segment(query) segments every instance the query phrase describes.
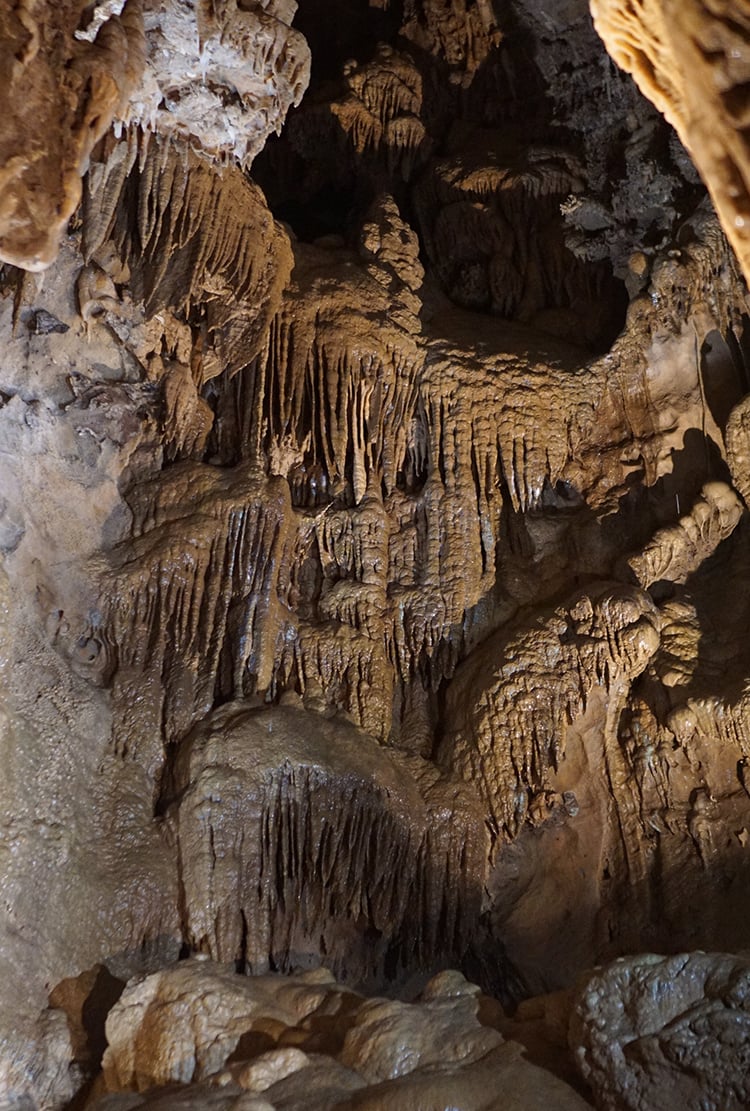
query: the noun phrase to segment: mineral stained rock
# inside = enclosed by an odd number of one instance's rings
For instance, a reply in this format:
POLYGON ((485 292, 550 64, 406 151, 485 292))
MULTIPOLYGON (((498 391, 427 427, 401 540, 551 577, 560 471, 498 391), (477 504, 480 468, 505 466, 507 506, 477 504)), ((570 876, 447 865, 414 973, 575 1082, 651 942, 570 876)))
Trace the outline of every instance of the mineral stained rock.
MULTIPOLYGON (((524 1028, 529 1047, 550 1028, 563 1055, 562 990, 595 964, 625 953, 748 947, 750 814, 748 328, 743 97, 748 48, 742 4, 730 16, 719 3, 592 3, 597 27, 680 134, 608 59, 583 0, 480 3, 407 0, 403 5, 279 0, 106 0, 92 4, 21 0, 0 12, 0 894, 0 1100, 57 1109, 93 1080, 104 1050, 103 1013, 126 982, 132 983, 111 1013, 105 1073, 114 1087, 190 1082, 203 1104, 278 1107, 347 1105, 580 1106, 483 1022, 496 1004, 446 977, 417 1005, 383 999, 454 965, 511 1006, 524 996, 545 996, 501 1032, 524 1028), (243 1029, 253 982, 223 971, 220 990, 198 988, 185 1014, 215 1013, 217 1039, 189 1050, 209 1063, 173 1070, 166 1034, 153 1075, 144 1033, 125 1052, 127 1001, 163 988, 146 976, 183 952, 215 957, 251 974, 331 968, 338 982, 289 980, 288 988, 332 1011, 266 1017, 262 1031, 243 1029), (437 1029, 455 1060, 439 1056, 437 1029)), ((112 1107, 181 1100, 181 1094, 109 1092, 112 1107)), ((720 1058, 728 1044, 712 1004, 703 1036, 720 1058)), ((678 1053, 662 1032, 642 1060, 678 1053)), ((643 1100, 661 1107, 654 1064, 643 1100)), ((587 1073, 600 1102, 608 1096, 593 1063, 587 1073)))
POLYGON ((6 107, 0 127, 0 155, 3 198, 0 208, 0 259, 31 270, 45 269, 55 259, 64 230, 81 197, 81 177, 88 170, 90 153, 115 121, 118 134, 126 124, 165 136, 176 136, 215 159, 249 166, 271 132, 280 129, 289 108, 300 101, 309 81, 309 50, 303 37, 290 26, 297 5, 288 1, 254 6, 231 0, 194 3, 190 0, 108 0, 92 7, 81 0, 24 0, 3 11, 0 24, 0 45, 6 107))
POLYGON ((482 874, 486 852, 483 816, 473 794, 420 757, 382 748, 352 724, 288 706, 253 711, 231 703, 210 716, 182 744, 170 771, 174 821, 185 912, 184 932, 191 945, 221 960, 236 960, 254 972, 323 959, 353 982, 382 980, 386 967, 392 976, 421 964, 454 960, 466 951, 478 924, 481 895, 478 879, 482 874))
POLYGON ((81 180, 94 145, 107 131, 116 115, 122 112, 143 71, 146 46, 140 3, 109 5, 108 16, 90 36, 76 36, 76 30, 86 14, 85 0, 65 0, 61 3, 25 0, 17 4, 5 4, 0 15, 0 71, 3 75, 3 109, 0 127, 0 260, 32 270, 44 269, 56 258, 61 237, 81 197, 81 180))
POLYGON ((549 788, 549 771, 564 761, 567 722, 583 713, 593 685, 603 684, 613 702, 646 667, 659 646, 659 615, 648 596, 634 589, 601 586, 598 592, 573 598, 547 621, 539 621, 506 644, 506 635, 488 638, 452 682, 447 710, 443 759, 447 767, 458 771, 482 793, 494 836, 514 837, 527 817, 528 799, 539 800, 549 788), (476 703, 472 702, 471 690, 480 692, 476 703))
POLYGON ((339 985, 323 970, 293 977, 267 976, 241 977, 220 965, 192 960, 130 983, 106 1020, 108 1044, 104 1059, 104 1087, 110 1092, 144 1092, 143 1097, 105 1095, 93 1105, 99 1111, 138 1107, 204 1106, 293 1109, 344 1106, 354 1108, 456 1106, 465 1111, 510 1111, 553 1107, 573 1111, 590 1106, 567 1084, 521 1057, 519 1043, 505 1042, 498 1030, 482 1022, 480 990, 456 973, 440 975, 425 986, 420 1003, 365 997, 339 985), (188 1085, 173 1096, 158 1089, 172 1082, 188 1085))

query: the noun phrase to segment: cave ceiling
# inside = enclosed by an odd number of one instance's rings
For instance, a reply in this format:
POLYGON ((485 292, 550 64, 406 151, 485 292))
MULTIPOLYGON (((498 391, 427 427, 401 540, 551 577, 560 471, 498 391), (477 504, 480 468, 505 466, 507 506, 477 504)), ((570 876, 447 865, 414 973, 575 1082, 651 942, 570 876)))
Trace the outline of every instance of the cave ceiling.
MULTIPOLYGON (((1 1087, 13 1107, 63 1107, 100 1065, 102 1049, 78 1048, 70 1015, 96 968, 117 984, 144 973, 164 1008, 229 991, 232 1031, 252 1013, 296 1029, 318 1007, 354 1014, 353 991, 384 991, 439 972, 416 1011, 394 1002, 387 1019, 419 1042, 424 1068, 438 1067, 425 1029, 444 1020, 467 1045, 465 1092, 516 1082, 508 1025, 476 1027, 473 980, 505 1006, 573 986, 586 968, 631 955, 564 1012, 585 1082, 543 1096, 561 1107, 666 1108, 652 1077, 623 1072, 616 1046, 651 1034, 616 1017, 661 977, 675 980, 674 1023, 701 997, 710 1058, 716 1007, 746 971, 739 958, 670 964, 670 953, 750 949, 750 589, 750 326, 746 280, 750 274, 750 7, 709 0, 369 0, 17 0, 0 5, 0 877, 1 1087), (302 975, 284 1006, 266 1002, 272 973, 302 975), (227 966, 259 977, 256 987, 226 987, 227 966), (159 970, 190 955, 174 981, 159 970)), ((235 1047, 189 1076, 138 1060, 139 984, 112 1013, 102 1093, 212 1076, 235 1047)), ((348 1037, 335 1082, 353 1091, 400 1075, 348 1037)), ((680 1107, 745 1108, 735 1089, 708 1102, 680 1107)), ((551 1003, 533 1019, 560 1025, 551 1003)), ((427 1097, 415 1079, 403 1102, 427 1097)), ((366 1003, 354 1025, 370 1030, 366 1003)))

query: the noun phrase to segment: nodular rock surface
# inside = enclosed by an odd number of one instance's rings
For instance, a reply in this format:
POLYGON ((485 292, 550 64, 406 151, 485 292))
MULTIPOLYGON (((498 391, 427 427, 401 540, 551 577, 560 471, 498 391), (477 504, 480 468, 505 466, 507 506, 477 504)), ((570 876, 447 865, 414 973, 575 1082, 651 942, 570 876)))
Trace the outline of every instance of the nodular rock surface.
POLYGON ((20 0, 0 11, 0 1097, 15 1108, 178 1106, 408 1106, 649 1108, 745 1106, 744 958, 728 955, 750 947, 749 353, 747 104, 750 24, 744 4, 591 1, 479 3, 269 0, 20 0), (154 1019, 163 1006, 202 1016, 189 1031, 154 1019), (174 961, 189 952, 223 966, 174 961))

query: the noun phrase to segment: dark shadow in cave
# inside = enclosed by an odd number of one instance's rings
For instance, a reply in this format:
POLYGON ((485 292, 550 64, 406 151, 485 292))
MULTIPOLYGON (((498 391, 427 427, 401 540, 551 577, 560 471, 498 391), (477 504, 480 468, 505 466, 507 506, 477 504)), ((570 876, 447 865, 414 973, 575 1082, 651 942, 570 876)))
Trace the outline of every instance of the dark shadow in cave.
POLYGON ((315 93, 322 82, 339 79, 342 64, 351 58, 360 62, 370 60, 378 42, 390 42, 396 37, 403 21, 403 0, 393 0, 378 8, 367 0, 299 0, 293 27, 305 36, 311 51, 312 59, 310 93, 315 93))
POLYGON ((675 694, 676 703, 681 704, 690 699, 719 698, 730 705, 742 696, 750 677, 750 643, 746 632, 750 624, 750 598, 746 589, 746 574, 750 559, 750 519, 746 513, 732 534, 719 545, 716 550, 685 582, 684 595, 694 607, 701 632, 695 669, 689 684, 679 687, 675 694))
MULTIPOLYGON (((439 158, 466 157, 476 134, 494 135, 503 149, 523 151, 535 145, 558 153, 564 164, 571 150, 582 149, 582 136, 570 133, 554 120, 553 101, 536 61, 533 38, 512 12, 504 12, 502 45, 492 48, 468 81, 461 81, 462 71, 398 35, 401 13, 370 10, 365 18, 330 0, 324 22, 315 8, 302 5, 295 26, 309 37, 313 60, 313 81, 300 108, 291 111, 281 136, 269 139, 253 166, 253 176, 265 193, 271 210, 303 243, 334 234, 351 243, 372 200, 381 193, 393 194, 403 217, 420 235, 422 262, 434 272, 449 298, 465 309, 526 322, 532 329, 583 345, 592 352, 605 352, 623 328, 629 300, 624 282, 616 275, 609 257, 580 258, 566 245, 567 230, 560 206, 571 190, 562 183, 554 194, 530 185, 531 192, 518 210, 518 198, 494 221, 492 208, 507 206, 503 194, 480 198, 489 222, 472 259, 436 259, 429 256, 430 221, 443 218, 450 205, 446 197, 434 212, 426 213, 419 195, 422 181, 431 195, 439 158), (427 131, 418 149, 407 156, 386 141, 382 148, 358 147, 326 104, 350 96, 341 68, 350 57, 361 63, 371 60, 381 40, 410 56, 423 84, 419 119, 427 131), (507 242, 493 259, 486 249, 501 228, 514 228, 513 260, 506 260, 507 242), (510 285, 522 284, 509 307, 500 272, 507 266, 510 285)), ((527 168, 532 183, 540 171, 533 165, 527 168)), ((488 153, 487 171, 492 171, 494 154, 488 153)), ((471 195, 456 197, 470 207, 471 195)))
MULTIPOLYGON (((732 329, 728 330, 726 339, 715 328, 706 337, 701 347, 700 364, 702 387, 706 402, 717 425, 723 432, 732 409, 750 389, 750 380, 741 345, 732 329)), ((748 330, 744 327, 743 334, 748 330)))

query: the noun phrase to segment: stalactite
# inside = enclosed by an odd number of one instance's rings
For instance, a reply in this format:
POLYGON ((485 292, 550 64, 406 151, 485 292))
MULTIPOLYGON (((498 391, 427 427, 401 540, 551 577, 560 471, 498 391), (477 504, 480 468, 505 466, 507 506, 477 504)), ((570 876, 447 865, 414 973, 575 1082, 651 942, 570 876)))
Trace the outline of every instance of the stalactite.
POLYGON ((699 498, 688 513, 674 525, 658 530, 643 550, 626 562, 641 586, 648 588, 661 579, 673 583, 684 583, 688 576, 698 568, 735 529, 743 513, 743 508, 733 489, 724 483, 713 482, 705 484, 699 498))
MULTIPOLYGON (((162 729, 168 738, 177 738, 220 697, 266 691, 272 683, 278 640, 283 636, 285 613, 278 585, 291 514, 286 483, 265 479, 249 466, 218 473, 198 465, 178 464, 141 489, 133 505, 134 539, 111 552, 109 568, 102 578, 104 622, 117 653, 121 673, 115 694, 127 701, 137 676, 156 676, 164 684, 162 729)), ((139 739, 124 737, 125 747, 139 739)))
POLYGON ((632 588, 600 586, 595 593, 581 595, 556 610, 551 618, 510 635, 502 634, 489 639, 460 670, 449 689, 445 736, 441 745, 441 763, 477 785, 488 808, 495 839, 514 839, 526 819, 530 797, 549 788, 549 775, 565 756, 565 732, 569 723, 584 712, 589 694, 596 685, 604 687, 612 700, 620 699, 631 683, 646 667, 659 645, 659 617, 648 595, 632 588))
POLYGON ((240 705, 219 710, 181 747, 169 777, 176 800, 170 813, 176 830, 185 898, 186 932, 191 944, 221 960, 241 960, 248 970, 284 969, 304 960, 306 951, 322 952, 329 967, 362 979, 379 976, 386 965, 392 969, 423 967, 466 949, 478 920, 485 855, 483 827, 471 792, 420 759, 382 749, 350 724, 285 707, 251 712, 240 705))
POLYGON ((84 252, 88 260, 97 258, 110 238, 129 270, 134 296, 144 301, 148 317, 167 307, 190 315, 196 301, 202 303, 195 324, 205 332, 203 382, 228 367, 231 372, 249 363, 258 352, 291 270, 292 260, 287 237, 270 215, 260 191, 236 168, 217 169, 185 145, 131 128, 122 142, 110 144, 101 162, 93 165, 86 183, 84 252))
POLYGON ((407 182, 430 154, 434 143, 422 119, 424 95, 423 82, 419 69, 410 55, 381 42, 372 61, 360 63, 350 59, 343 67, 344 94, 330 103, 306 109, 304 129, 297 124, 291 127, 292 142, 303 151, 314 142, 330 142, 340 151, 343 164, 355 164, 361 157, 385 165, 390 173, 407 182))

